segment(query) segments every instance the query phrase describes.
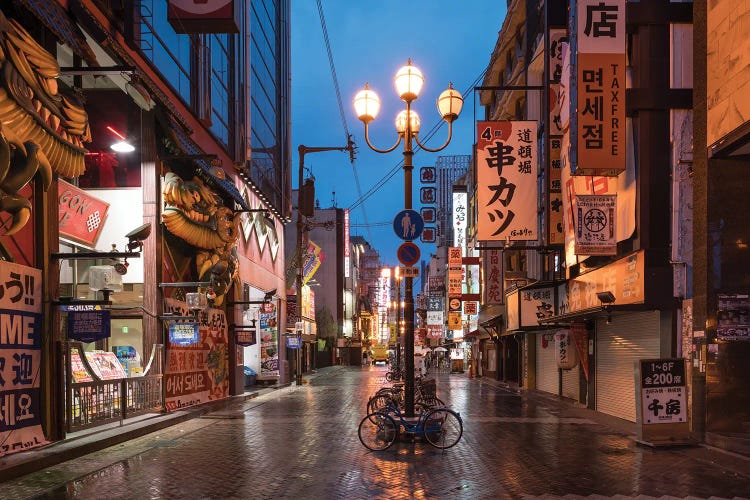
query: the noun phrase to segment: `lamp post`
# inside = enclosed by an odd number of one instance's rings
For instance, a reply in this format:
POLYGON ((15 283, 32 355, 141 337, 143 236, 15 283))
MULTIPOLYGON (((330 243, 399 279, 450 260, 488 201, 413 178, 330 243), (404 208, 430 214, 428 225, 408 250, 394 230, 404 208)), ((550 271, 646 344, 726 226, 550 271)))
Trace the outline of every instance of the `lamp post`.
MULTIPOLYGON (((389 149, 379 149, 372 144, 369 138, 369 123, 375 119, 380 109, 380 101, 376 93, 367 86, 354 97, 354 106, 359 119, 364 123, 366 143, 374 151, 380 153, 388 153, 395 150, 403 141, 404 199, 404 209, 412 209, 412 199, 413 141, 422 149, 429 152, 438 152, 447 146, 452 136, 452 124, 461 111, 463 100, 461 94, 449 85, 448 89, 441 93, 437 101, 437 105, 441 116, 448 124, 448 137, 443 145, 435 149, 429 148, 420 142, 418 136, 420 125, 420 119, 416 112, 411 110, 411 103, 417 99, 424 82, 424 78, 420 70, 411 64, 409 59, 407 65, 398 70, 394 79, 396 90, 399 96, 406 104, 406 109, 400 112, 396 118, 397 142, 389 149)), ((404 314, 405 318, 405 344, 404 349, 405 363, 405 410, 407 416, 414 416, 414 315, 413 278, 409 276, 404 278, 405 288, 404 314)))

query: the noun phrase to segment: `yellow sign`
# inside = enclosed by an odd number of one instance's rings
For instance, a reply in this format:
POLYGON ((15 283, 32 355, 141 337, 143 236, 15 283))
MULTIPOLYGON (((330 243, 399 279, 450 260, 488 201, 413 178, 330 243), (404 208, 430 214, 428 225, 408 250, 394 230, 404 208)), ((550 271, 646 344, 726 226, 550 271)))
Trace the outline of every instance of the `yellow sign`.
POLYGON ((460 313, 454 313, 450 312, 448 316, 448 328, 451 330, 460 330, 462 326, 462 317, 460 313))

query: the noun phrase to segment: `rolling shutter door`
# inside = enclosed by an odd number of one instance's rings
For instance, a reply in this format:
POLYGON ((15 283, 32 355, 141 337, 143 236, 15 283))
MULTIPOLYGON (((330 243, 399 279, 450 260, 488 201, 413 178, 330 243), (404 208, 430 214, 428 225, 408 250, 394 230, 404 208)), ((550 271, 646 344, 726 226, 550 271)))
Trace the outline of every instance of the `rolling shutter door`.
POLYGON ((536 386, 537 390, 558 394, 559 387, 558 382, 558 369, 555 357, 554 342, 550 340, 546 343, 546 347, 543 347, 543 338, 545 334, 537 333, 536 335, 536 386))
POLYGON ((635 422, 636 418, 634 364, 638 359, 658 358, 660 353, 659 336, 660 316, 658 310, 616 317, 608 326, 604 320, 596 320, 596 410, 604 413, 635 422))
POLYGON ((569 370, 562 370, 562 396, 568 398, 578 401, 580 392, 579 383, 579 377, 580 367, 577 366, 569 370))

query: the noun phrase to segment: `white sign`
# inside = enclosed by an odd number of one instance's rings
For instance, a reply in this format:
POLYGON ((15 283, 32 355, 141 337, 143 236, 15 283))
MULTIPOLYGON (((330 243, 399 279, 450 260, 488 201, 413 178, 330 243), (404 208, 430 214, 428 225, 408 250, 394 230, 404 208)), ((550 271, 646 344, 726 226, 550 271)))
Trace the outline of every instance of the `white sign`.
POLYGON ((412 277, 410 278, 418 277, 419 275, 419 269, 420 268, 411 266, 412 267, 402 267, 400 268, 400 272, 403 277, 407 278, 412 277))
POLYGON ((626 6, 626 0, 578 0, 577 5, 578 19, 577 39, 579 53, 618 54, 624 53, 626 44, 625 22, 626 6))
POLYGON ((575 228, 575 254, 580 255, 617 255, 617 242, 615 226, 617 215, 617 195, 576 195, 575 228))
POLYGON ((345 209, 344 212, 344 277, 349 279, 350 275, 350 226, 349 209, 345 209))
POLYGON ((438 325, 442 326, 444 321, 444 315, 443 311, 427 311, 426 322, 427 325, 438 325))
POLYGON ((683 423, 687 422, 687 414, 685 385, 675 387, 666 387, 646 388, 642 389, 642 399, 643 423, 648 424, 677 423, 683 423))
POLYGON ((477 228, 477 241, 536 240, 538 236, 537 225, 537 188, 538 166, 537 135, 538 125, 536 121, 483 121, 477 123, 477 209, 478 213, 477 228))
POLYGON ((467 218, 467 192, 453 192, 453 219, 454 241, 454 247, 457 247, 461 249, 461 254, 465 256, 466 240, 467 218))

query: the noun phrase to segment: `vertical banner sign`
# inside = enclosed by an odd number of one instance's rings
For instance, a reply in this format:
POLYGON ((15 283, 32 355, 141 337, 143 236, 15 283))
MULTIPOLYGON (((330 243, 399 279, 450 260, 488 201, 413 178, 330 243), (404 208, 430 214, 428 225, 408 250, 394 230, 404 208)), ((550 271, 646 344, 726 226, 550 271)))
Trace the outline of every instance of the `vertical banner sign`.
POLYGON ((580 255, 617 255, 617 246, 615 226, 616 220, 616 195, 576 195, 575 229, 575 254, 580 255))
POLYGON ((562 73, 562 60, 563 46, 568 43, 567 31, 564 29, 551 29, 549 39, 550 46, 549 53, 550 80, 549 82, 550 114, 549 118, 550 122, 550 136, 558 136, 563 134, 563 124, 561 118, 561 103, 559 98, 560 84, 562 73))
POLYGON ((453 192, 453 215, 454 247, 460 248, 462 256, 465 255, 466 249, 467 210, 467 192, 453 192))
POLYGON ((0 336, 0 457, 46 444, 46 440, 41 425, 41 409, 40 372, 41 364, 42 278, 41 270, 0 260, 0 291, 0 322, 2 329, 0 336))
POLYGON ((349 209, 345 209, 344 212, 344 277, 349 279, 350 275, 350 213, 349 209))
POLYGON ((478 128, 477 161, 477 188, 478 204, 477 241, 537 240, 537 178, 538 172, 537 121, 483 121, 477 123, 478 128))
MULTIPOLYGON (((229 397, 229 369, 228 328, 225 311, 217 309, 210 308, 199 312, 198 319, 199 338, 197 342, 185 345, 185 343, 169 341, 167 345, 167 356, 164 379, 166 390, 165 405, 169 411, 229 397)), ((180 315, 190 315, 186 303, 170 298, 165 298, 165 313, 180 315)))
POLYGON ((626 57, 625 8, 626 0, 577 0, 576 43, 578 62, 576 75, 577 101, 574 105, 578 112, 570 117, 576 123, 570 137, 577 137, 577 146, 571 166, 575 175, 593 175, 616 176, 626 168, 625 99, 625 73, 626 57))
POLYGON ((562 137, 550 137, 550 165, 548 179, 549 183, 548 188, 549 197, 548 204, 549 217, 548 238, 549 245, 560 245, 564 243, 563 220, 563 199, 562 192, 561 159, 562 137))
POLYGON ((462 293, 463 274, 462 259, 462 249, 458 247, 448 247, 448 297, 459 297, 462 293))
POLYGON ((500 250, 493 249, 483 251, 483 294, 482 303, 485 305, 495 305, 503 303, 502 276, 502 255, 500 250))

